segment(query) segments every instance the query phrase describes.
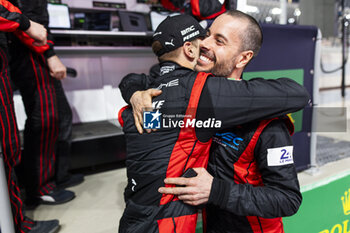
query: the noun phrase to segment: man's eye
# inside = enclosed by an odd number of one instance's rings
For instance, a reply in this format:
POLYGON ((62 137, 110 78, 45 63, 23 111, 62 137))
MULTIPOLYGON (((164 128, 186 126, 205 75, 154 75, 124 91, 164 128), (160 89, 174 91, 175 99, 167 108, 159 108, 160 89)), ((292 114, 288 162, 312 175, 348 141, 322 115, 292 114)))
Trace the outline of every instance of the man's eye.
POLYGON ((224 41, 220 39, 216 39, 216 42, 219 44, 223 45, 224 43, 224 41))

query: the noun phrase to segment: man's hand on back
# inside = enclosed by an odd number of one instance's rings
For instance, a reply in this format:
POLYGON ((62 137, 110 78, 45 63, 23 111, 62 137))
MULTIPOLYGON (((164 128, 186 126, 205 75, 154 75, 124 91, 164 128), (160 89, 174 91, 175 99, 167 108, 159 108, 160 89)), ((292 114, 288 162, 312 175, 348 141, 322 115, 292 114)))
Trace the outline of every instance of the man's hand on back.
POLYGON ((158 189, 159 192, 165 194, 170 194, 177 195, 180 200, 187 204, 196 206, 198 205, 205 204, 208 202, 211 190, 212 183, 214 178, 209 174, 205 168, 193 168, 196 172, 198 176, 191 178, 178 177, 174 178, 167 178, 163 181, 167 184, 180 185, 187 187, 162 187, 158 189))
MULTIPOLYGON (((148 110, 152 110, 152 98, 157 96, 161 94, 162 92, 161 90, 153 89, 147 89, 149 90, 141 91, 136 91, 132 96, 130 99, 130 102, 132 106, 134 119, 135 121, 135 125, 139 133, 142 134, 143 132, 143 112, 145 109, 148 110)), ((145 130, 149 133, 152 131, 149 129, 145 130)))

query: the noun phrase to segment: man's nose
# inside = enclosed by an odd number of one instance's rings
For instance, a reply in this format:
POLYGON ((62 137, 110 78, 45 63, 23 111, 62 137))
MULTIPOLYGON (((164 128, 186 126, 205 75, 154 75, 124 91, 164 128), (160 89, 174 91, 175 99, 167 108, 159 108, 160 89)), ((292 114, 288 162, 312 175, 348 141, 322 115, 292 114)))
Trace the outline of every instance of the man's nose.
POLYGON ((202 41, 200 44, 200 49, 206 51, 210 50, 210 46, 208 45, 210 45, 209 41, 209 37, 208 37, 203 40, 202 41))

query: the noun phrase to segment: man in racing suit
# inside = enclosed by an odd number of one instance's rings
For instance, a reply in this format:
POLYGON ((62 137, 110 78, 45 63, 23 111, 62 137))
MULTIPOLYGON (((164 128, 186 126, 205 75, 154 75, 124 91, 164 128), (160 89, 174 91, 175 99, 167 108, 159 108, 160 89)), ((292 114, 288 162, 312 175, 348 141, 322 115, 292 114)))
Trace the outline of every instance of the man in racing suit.
MULTIPOLYGON (((53 48, 54 44, 49 32, 48 39, 50 46, 44 53, 40 53, 30 50, 27 45, 18 40, 16 37, 10 37, 9 51, 11 56, 10 64, 11 70, 11 75, 14 83, 20 91, 24 105, 27 117, 24 132, 24 151, 23 162, 18 171, 18 175, 21 183, 23 183, 27 193, 26 204, 32 208, 36 207, 39 203, 58 204, 64 203, 73 199, 75 195, 72 191, 66 190, 60 184, 70 180, 72 176, 68 173, 71 138, 72 126, 72 112, 67 100, 61 81, 66 77, 66 68, 55 53, 53 48)), ((49 19, 46 0, 10 0, 14 5, 17 4, 22 11, 33 21, 41 23, 47 28, 49 23, 49 19)), ((79 179, 78 183, 82 181, 83 177, 74 177, 79 179)))
MULTIPOLYGON (((282 217, 295 214, 300 206, 302 198, 295 168, 293 162, 293 147, 291 138, 294 128, 292 123, 288 117, 283 117, 245 124, 231 129, 227 132, 217 133, 213 138, 208 168, 208 172, 204 169, 195 169, 198 174, 196 178, 190 179, 176 178, 166 180, 168 184, 186 185, 186 188, 175 188, 171 190, 161 188, 161 193, 177 194, 179 198, 188 204, 195 205, 208 204, 206 208, 207 232, 236 233, 240 232, 251 233, 263 232, 280 233, 284 232, 283 228, 282 217)), ((243 17, 249 20, 249 16, 236 12, 232 12, 217 18, 211 27, 211 33, 216 34, 221 28, 226 26, 224 22, 229 22, 242 28, 239 19, 243 17)), ((202 44, 203 50, 215 49, 214 43, 210 35, 202 44)), ((249 27, 260 27, 256 22, 252 21, 249 27)), ((216 69, 216 73, 224 71, 216 69)), ((232 76, 232 78, 239 79, 239 77, 232 76)))
POLYGON ((16 233, 23 233, 27 232, 34 233, 48 233, 58 229, 59 225, 57 220, 45 221, 34 221, 25 216, 23 205, 15 173, 15 167, 21 162, 21 145, 15 115, 13 100, 13 93, 10 82, 10 72, 8 63, 7 39, 4 32, 10 32, 29 42, 31 47, 39 51, 43 51, 49 47, 46 44, 47 31, 43 26, 30 20, 16 7, 9 2, 4 0, 0 0, 0 52, 1 63, 0 82, 0 142, 2 150, 0 150, 4 158, 5 171, 7 180, 10 201, 16 233))
MULTIPOLYGON (((185 204, 172 195, 157 193, 158 188, 164 185, 163 181, 164 177, 177 177, 183 175, 188 168, 197 167, 206 167, 211 138, 216 131, 265 117, 275 117, 304 107, 308 100, 308 95, 302 87, 289 79, 269 80, 258 79, 248 82, 244 81, 238 82, 222 78, 212 77, 204 73, 192 71, 199 55, 199 51, 194 39, 203 35, 197 22, 189 16, 177 16, 168 18, 160 24, 154 35, 153 49, 160 61, 160 76, 151 81, 146 76, 133 74, 124 78, 120 86, 124 99, 128 101, 136 89, 157 88, 162 90, 162 94, 153 99, 153 106, 157 111, 152 113, 148 123, 154 123, 157 127, 157 132, 150 134, 138 134, 133 117, 132 109, 128 107, 121 110, 118 118, 125 133, 127 145, 127 168, 128 184, 125 190, 126 209, 120 222, 119 232, 194 232, 196 227, 197 209, 185 204), (147 80, 138 86, 128 85, 135 80, 147 80), (256 97, 261 97, 259 103, 253 102, 256 97), (203 128, 206 123, 209 129, 203 128), (163 121, 159 120, 162 114, 163 121)), ((249 55, 238 62, 243 67, 249 60, 249 55)))

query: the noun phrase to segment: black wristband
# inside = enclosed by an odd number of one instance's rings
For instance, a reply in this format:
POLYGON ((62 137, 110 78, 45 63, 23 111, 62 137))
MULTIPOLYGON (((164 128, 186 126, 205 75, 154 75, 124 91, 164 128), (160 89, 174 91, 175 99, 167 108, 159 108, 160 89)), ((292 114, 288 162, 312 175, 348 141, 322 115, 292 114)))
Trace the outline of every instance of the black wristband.
POLYGON ((20 30, 25 31, 28 29, 29 29, 30 25, 30 21, 29 20, 25 15, 21 14, 20 16, 19 27, 20 30))
POLYGON ((222 209, 225 207, 228 200, 229 194, 230 185, 229 183, 225 181, 220 179, 214 178, 213 181, 209 198, 208 203, 208 204, 212 204, 222 209))
POLYGON ((44 52, 44 55, 46 59, 47 59, 55 55, 56 55, 56 54, 53 48, 50 48, 44 52))

